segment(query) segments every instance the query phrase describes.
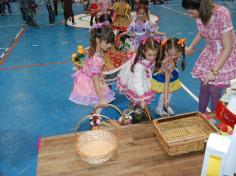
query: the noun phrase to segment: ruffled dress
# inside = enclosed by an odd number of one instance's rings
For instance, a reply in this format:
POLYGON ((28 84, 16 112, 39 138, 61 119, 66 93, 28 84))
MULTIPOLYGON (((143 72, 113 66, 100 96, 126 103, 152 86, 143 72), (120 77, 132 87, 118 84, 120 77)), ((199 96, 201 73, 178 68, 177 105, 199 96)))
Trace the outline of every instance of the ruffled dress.
POLYGON ((101 91, 103 95, 108 103, 114 100, 115 93, 111 90, 105 82, 104 78, 103 77, 102 70, 104 63, 102 57, 98 54, 100 53, 95 53, 94 56, 85 60, 85 64, 82 69, 79 70, 75 72, 72 76, 74 79, 74 84, 69 100, 77 104, 86 105, 95 105, 99 103, 99 98, 96 93, 93 83, 93 80, 92 80, 94 76, 99 76, 101 83, 102 90, 101 91))
POLYGON ((178 90, 182 87, 179 79, 179 75, 177 70, 176 68, 176 64, 178 61, 179 60, 174 60, 170 57, 166 57, 161 63, 161 67, 159 71, 152 76, 152 81, 151 79, 152 85, 152 90, 153 90, 158 93, 164 93, 165 75, 165 73, 170 74, 171 74, 171 77, 169 85, 169 91, 170 93, 178 90))
POLYGON ((115 2, 113 5, 113 9, 115 16, 114 23, 113 21, 112 27, 117 30, 120 31, 126 31, 128 27, 131 22, 131 8, 128 3, 124 2, 115 2))
POLYGON ((132 47, 135 51, 139 46, 141 37, 145 36, 146 35, 150 35, 150 34, 155 32, 156 30, 157 32, 157 28, 154 24, 147 20, 148 21, 146 21, 142 23, 141 23, 134 21, 129 25, 128 30, 130 32, 135 34, 134 38, 132 40, 132 47))
POLYGON ((131 72, 130 68, 133 62, 134 58, 133 58, 128 61, 125 64, 118 75, 117 84, 117 89, 118 89, 120 93, 124 94, 131 102, 135 104, 139 104, 143 100, 146 104, 150 104, 152 100, 153 100, 155 96, 155 92, 151 90, 151 82, 152 72, 151 68, 155 65, 149 61, 144 59, 140 59, 136 64, 134 68, 134 72, 131 72))

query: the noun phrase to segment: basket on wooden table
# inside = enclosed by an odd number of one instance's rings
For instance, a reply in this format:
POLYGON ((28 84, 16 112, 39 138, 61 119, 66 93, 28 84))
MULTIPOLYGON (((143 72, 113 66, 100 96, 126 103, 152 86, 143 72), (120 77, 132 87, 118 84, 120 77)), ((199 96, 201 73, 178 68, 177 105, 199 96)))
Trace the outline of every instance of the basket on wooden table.
POLYGON ((204 150, 206 141, 211 133, 219 133, 219 130, 202 116, 201 112, 195 112, 191 113, 188 113, 170 117, 153 120, 156 135, 164 150, 169 156, 172 156, 191 152, 204 150))
MULTIPOLYGON (((94 111, 92 114, 82 118, 78 123, 75 130, 76 148, 76 150, 82 160, 90 164, 95 164, 95 165, 103 163, 109 160, 113 155, 117 149, 118 143, 118 138, 117 129, 118 125, 110 118, 104 115, 95 113, 98 108, 103 108, 106 106, 99 106, 94 109, 94 111), (96 129, 78 133, 81 123, 85 121, 86 120, 91 118, 92 115, 92 117, 99 116, 101 120, 102 121, 106 121, 106 122, 111 124, 114 128, 113 130, 109 130, 102 128, 96 128, 96 129)), ((114 108, 120 112, 121 112, 118 108, 113 105, 106 105, 113 108, 114 108)))

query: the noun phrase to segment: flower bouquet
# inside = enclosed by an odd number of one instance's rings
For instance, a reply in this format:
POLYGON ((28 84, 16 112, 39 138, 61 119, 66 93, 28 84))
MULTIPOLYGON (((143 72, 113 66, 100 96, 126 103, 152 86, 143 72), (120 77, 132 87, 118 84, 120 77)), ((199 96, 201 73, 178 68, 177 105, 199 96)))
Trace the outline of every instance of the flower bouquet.
POLYGON ((83 46, 82 45, 78 45, 77 49, 77 53, 73 53, 72 56, 72 61, 76 68, 79 69, 83 66, 84 62, 83 58, 85 57, 85 51, 83 46))

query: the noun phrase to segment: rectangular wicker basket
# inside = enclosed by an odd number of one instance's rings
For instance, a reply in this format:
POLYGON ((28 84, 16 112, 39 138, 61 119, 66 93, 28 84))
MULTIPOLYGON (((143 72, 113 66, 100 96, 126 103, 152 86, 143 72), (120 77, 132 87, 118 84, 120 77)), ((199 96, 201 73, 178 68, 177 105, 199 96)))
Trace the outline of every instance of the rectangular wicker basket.
POLYGON ((191 112, 193 113, 188 113, 170 117, 153 120, 153 123, 155 128, 155 132, 157 137, 165 151, 169 156, 172 156, 191 152, 204 150, 206 141, 208 138, 210 133, 219 133, 219 130, 207 120, 203 118, 202 114, 199 112, 191 112))

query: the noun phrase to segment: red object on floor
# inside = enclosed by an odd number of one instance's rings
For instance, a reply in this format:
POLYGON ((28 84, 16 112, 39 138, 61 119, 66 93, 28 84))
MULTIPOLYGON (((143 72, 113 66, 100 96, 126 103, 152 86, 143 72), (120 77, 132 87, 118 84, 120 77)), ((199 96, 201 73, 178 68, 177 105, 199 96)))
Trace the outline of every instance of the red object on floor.
POLYGON ((227 125, 232 126, 230 127, 234 128, 234 126, 236 123, 236 114, 234 114, 229 110, 227 108, 223 103, 224 102, 218 101, 216 109, 216 118, 219 119, 219 120, 227 125))

